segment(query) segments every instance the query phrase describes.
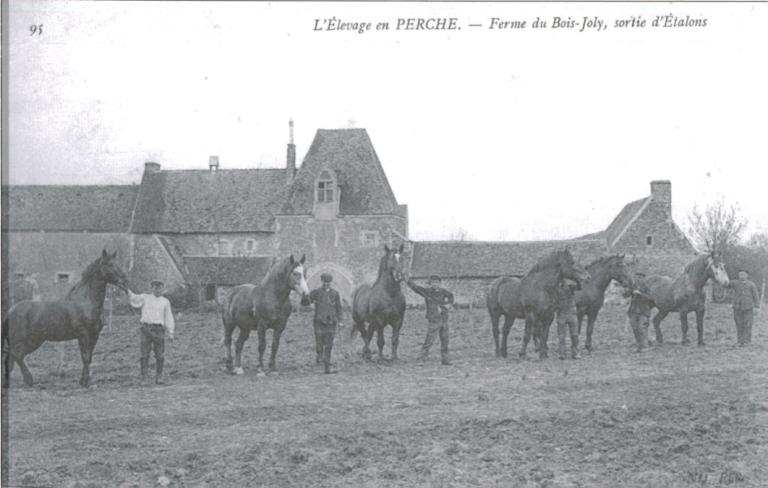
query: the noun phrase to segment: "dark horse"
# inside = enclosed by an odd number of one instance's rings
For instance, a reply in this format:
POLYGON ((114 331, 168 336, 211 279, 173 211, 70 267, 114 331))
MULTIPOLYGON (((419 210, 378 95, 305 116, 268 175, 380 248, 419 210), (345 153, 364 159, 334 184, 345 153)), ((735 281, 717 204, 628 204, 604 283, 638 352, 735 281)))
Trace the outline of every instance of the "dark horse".
POLYGON ((223 308, 222 315, 224 330, 224 338, 223 343, 226 348, 226 364, 227 370, 239 375, 243 374, 241 363, 242 349, 252 330, 256 329, 258 333, 259 368, 263 370, 263 356, 266 346, 266 329, 273 329, 273 335, 269 368, 274 371, 276 356, 281 336, 292 310, 289 293, 294 290, 304 298, 309 294, 304 268, 305 256, 296 261, 292 255, 273 266, 259 285, 247 284, 240 285, 234 288, 223 308), (233 332, 236 327, 240 328, 236 344, 236 355, 233 368, 231 345, 233 332))
POLYGON ((363 356, 366 360, 371 358, 370 344, 373 334, 377 332, 377 344, 379 351, 379 357, 383 359, 383 348, 385 343, 383 333, 384 327, 388 325, 392 327, 391 350, 391 359, 396 361, 400 329, 403 322, 406 304, 401 288, 403 278, 401 258, 403 250, 403 244, 396 250, 391 250, 388 246, 384 246, 385 252, 380 261, 377 279, 373 285, 363 284, 354 291, 352 313, 353 322, 352 336, 356 330, 360 331, 364 343, 363 356))
POLYGON ((116 262, 117 251, 110 255, 103 249, 102 256, 89 265, 83 272, 81 280, 72 288, 64 299, 53 302, 43 302, 26 300, 18 303, 11 308, 2 324, 3 345, 7 348, 7 354, 4 360, 5 371, 4 386, 8 386, 14 362, 19 364, 25 383, 30 387, 33 383, 33 376, 24 362, 24 357, 38 349, 46 341, 60 342, 78 339, 83 367, 79 384, 84 387, 89 386, 92 355, 103 326, 102 315, 107 283, 127 289, 127 278, 116 262))
POLYGON ((644 281, 648 288, 649 294, 658 310, 652 320, 655 331, 657 344, 663 344, 662 333, 660 327, 661 321, 671 312, 679 312, 680 316, 682 333, 682 344, 687 346, 690 342, 687 336, 688 330, 688 313, 692 311, 696 313, 698 346, 704 346, 704 338, 703 323, 706 298, 702 288, 710 278, 721 285, 728 285, 729 279, 722 261, 713 254, 702 254, 685 266, 684 270, 677 278, 673 279, 667 276, 657 275, 647 276, 644 281))
POLYGON ((550 326, 554 318, 558 284, 562 279, 567 278, 582 283, 589 279, 589 275, 574 259, 568 248, 555 251, 540 259, 527 275, 521 279, 510 277, 501 277, 493 282, 487 293, 486 301, 492 324, 492 331, 496 348, 496 356, 507 357, 507 341, 510 330, 516 318, 526 318, 526 324, 520 357, 525 357, 527 346, 532 334, 539 337, 539 354, 541 359, 548 356, 547 340, 550 326), (502 315, 505 317, 502 336, 499 338, 499 320, 502 315))
POLYGON ((583 319, 587 317, 587 325, 585 347, 588 351, 592 351, 592 333, 597 316, 604 303, 605 291, 612 280, 616 281, 625 288, 632 288, 633 280, 627 271, 624 261, 624 256, 619 254, 600 258, 587 265, 586 269, 591 279, 583 283, 581 289, 576 292, 575 297, 577 307, 578 331, 580 335, 583 319))

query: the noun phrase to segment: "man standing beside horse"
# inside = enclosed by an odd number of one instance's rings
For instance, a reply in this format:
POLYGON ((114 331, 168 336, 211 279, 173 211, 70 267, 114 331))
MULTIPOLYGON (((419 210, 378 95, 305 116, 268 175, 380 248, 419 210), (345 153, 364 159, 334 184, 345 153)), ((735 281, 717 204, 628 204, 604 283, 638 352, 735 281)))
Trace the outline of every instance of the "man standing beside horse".
POLYGON ((331 367, 331 355, 336 327, 341 326, 342 310, 341 300, 338 292, 331 287, 332 275, 324 272, 321 276, 321 287, 309 292, 309 302, 315 304, 315 312, 313 324, 316 342, 316 363, 323 362, 325 374, 336 373, 331 367))
POLYGON ((740 270, 738 274, 739 279, 730 282, 727 286, 733 290, 733 309, 737 335, 738 345, 743 346, 751 344, 751 334, 754 312, 754 308, 760 308, 760 299, 756 285, 752 281, 748 279, 748 273, 744 270, 740 270))
POLYGON ((571 343, 571 355, 572 359, 579 359, 580 357, 578 350, 578 337, 577 310, 575 300, 575 296, 576 290, 581 289, 580 285, 576 281, 569 279, 563 279, 559 284, 557 292, 556 317, 559 345, 558 353, 561 360, 567 359, 566 344, 566 335, 570 333, 571 343))
POLYGON ((650 318, 651 312, 655 305, 650 295, 650 290, 644 280, 646 275, 642 273, 636 273, 633 287, 625 289, 623 296, 630 299, 630 304, 627 313, 637 346, 636 352, 641 353, 649 345, 647 332, 650 322, 650 318))
POLYGON ((128 290, 130 305, 135 308, 141 308, 141 336, 140 349, 141 353, 140 364, 142 381, 146 382, 148 378, 148 367, 150 352, 154 350, 156 374, 155 384, 164 384, 163 376, 165 341, 165 336, 172 340, 175 326, 174 318, 169 300, 162 295, 164 284, 161 280, 152 280, 151 285, 152 294, 135 294, 128 290))
POLYGON ((448 306, 454 304, 454 297, 452 293, 445 289, 440 287, 441 280, 439 276, 434 275, 429 278, 428 287, 423 287, 416 285, 410 278, 406 284, 416 293, 425 298, 426 304, 426 315, 429 324, 426 337, 422 347, 420 359, 424 359, 429 355, 429 351, 434 341, 436 333, 439 335, 441 344, 441 360, 443 365, 451 365, 448 353, 448 306))

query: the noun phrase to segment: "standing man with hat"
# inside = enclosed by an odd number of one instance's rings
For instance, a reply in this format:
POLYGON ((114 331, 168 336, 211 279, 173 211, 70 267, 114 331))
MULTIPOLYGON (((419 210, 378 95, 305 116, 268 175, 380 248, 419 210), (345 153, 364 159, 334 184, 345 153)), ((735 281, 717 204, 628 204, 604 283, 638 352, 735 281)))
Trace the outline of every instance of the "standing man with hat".
POLYGON ((754 308, 760 308, 760 297, 756 285, 752 281, 748 279, 748 273, 743 269, 738 272, 738 280, 730 281, 727 286, 733 290, 733 306, 734 318, 736 326, 738 345, 743 346, 751 344, 751 334, 754 312, 754 308))
POLYGON ((558 351, 560 360, 567 360, 566 343, 566 336, 570 334, 571 346, 571 355, 572 359, 579 359, 580 357, 578 350, 578 336, 577 311, 575 301, 575 291, 581 287, 576 281, 569 279, 563 279, 559 284, 557 289, 556 318, 559 346, 558 351))
POLYGON ((655 305, 650 295, 650 290, 648 286, 645 282, 645 274, 637 272, 634 281, 635 286, 631 289, 625 289, 623 296, 630 299, 630 305, 627 311, 628 318, 636 341, 637 347, 636 352, 641 353, 648 345, 648 330, 651 312, 655 305))
POLYGON ((448 306, 454 304, 454 295, 449 291, 440 287, 441 281, 440 277, 436 275, 432 275, 428 281, 428 287, 423 287, 416 285, 410 278, 406 284, 416 293, 425 298, 426 306, 426 316, 429 324, 426 337, 419 358, 424 359, 429 355, 429 351, 435 339, 435 334, 439 334, 441 345, 441 360, 443 365, 451 365, 448 353, 448 306))
POLYGON ((135 294, 128 290, 130 305, 135 308, 141 308, 141 339, 140 346, 141 356, 140 361, 142 381, 148 381, 148 367, 150 351, 154 350, 156 373, 155 384, 164 384, 163 375, 165 340, 165 336, 172 340, 174 335, 175 323, 169 300, 162 295, 164 284, 161 280, 152 280, 151 285, 152 294, 135 294))
POLYGON ((315 304, 315 312, 313 324, 316 342, 316 363, 323 363, 325 374, 336 373, 331 367, 331 354, 336 327, 341 326, 342 310, 341 300, 337 291, 331 287, 332 277, 329 273, 322 273, 321 278, 321 287, 311 291, 309 295, 309 302, 315 304))

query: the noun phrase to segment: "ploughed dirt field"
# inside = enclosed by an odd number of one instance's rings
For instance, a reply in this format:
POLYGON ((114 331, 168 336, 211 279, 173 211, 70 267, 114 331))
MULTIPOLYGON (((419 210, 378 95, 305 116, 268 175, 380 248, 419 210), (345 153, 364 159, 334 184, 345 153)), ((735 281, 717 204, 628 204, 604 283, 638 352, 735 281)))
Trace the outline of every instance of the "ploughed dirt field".
MULTIPOLYGON (((27 359, 37 383, 33 388, 24 387, 18 368, 14 370, 8 401, 8 486, 273 486, 277 487, 344 486, 549 486, 556 487, 768 486, 768 311, 754 327, 752 347, 737 349, 730 307, 710 304, 705 324, 707 347, 681 346, 679 320, 673 315, 664 320, 665 345, 635 354, 623 306, 611 305, 603 309, 594 334, 595 351, 579 360, 518 360, 522 323, 517 321, 510 336, 511 358, 496 359, 486 311, 455 310, 451 318, 452 367, 439 365, 439 344, 428 362, 415 359, 427 325, 422 311, 409 310, 400 340, 400 361, 362 361, 360 336, 350 341, 348 326, 336 339, 334 354, 340 373, 324 376, 314 362, 314 339, 308 314, 294 314, 283 337, 278 356, 278 374, 257 376, 257 339, 253 334, 245 346, 243 377, 225 374, 220 322, 214 314, 181 313, 175 342, 167 347, 168 386, 142 386, 138 378, 138 316, 115 317, 111 328, 105 328, 95 352, 92 388, 78 387, 80 364, 75 342, 67 345, 63 376, 56 373, 57 349, 47 344, 27 359)), ((550 348, 556 348, 555 326, 550 335, 550 348)))

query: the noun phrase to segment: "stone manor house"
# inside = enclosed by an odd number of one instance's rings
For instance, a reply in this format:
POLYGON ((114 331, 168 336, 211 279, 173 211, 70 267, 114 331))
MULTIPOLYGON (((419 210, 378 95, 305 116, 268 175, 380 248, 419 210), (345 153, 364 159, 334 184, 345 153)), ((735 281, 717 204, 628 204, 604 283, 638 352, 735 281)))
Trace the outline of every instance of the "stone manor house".
MULTIPOLYGON (((297 166, 291 121, 285 168, 228 169, 213 155, 205 168, 167 171, 158 162, 146 162, 140 185, 57 185, 4 187, 3 227, 9 275, 28 273, 37 279, 43 299, 61 298, 79 278, 81 270, 101 253, 101 249, 116 250, 134 288, 143 290, 155 276, 166 281, 169 296, 180 305, 219 299, 220 292, 240 283, 257 283, 276 260, 291 254, 307 254, 309 286, 318 286, 320 273, 329 272, 346 302, 357 285, 375 279, 383 245, 407 244, 406 262, 414 279, 440 274, 461 303, 482 304, 488 283, 501 274, 522 276, 546 252, 567 245, 584 264, 608 253, 623 252, 642 271, 677 273, 694 254, 694 248, 671 218, 671 182, 652 181, 650 195, 627 204, 604 231, 567 241, 515 242, 482 242, 460 241, 413 242, 408 239, 408 206, 398 203, 366 129, 318 129, 301 165, 297 166)), ((409 291, 408 303, 418 303, 422 300, 409 291)))

